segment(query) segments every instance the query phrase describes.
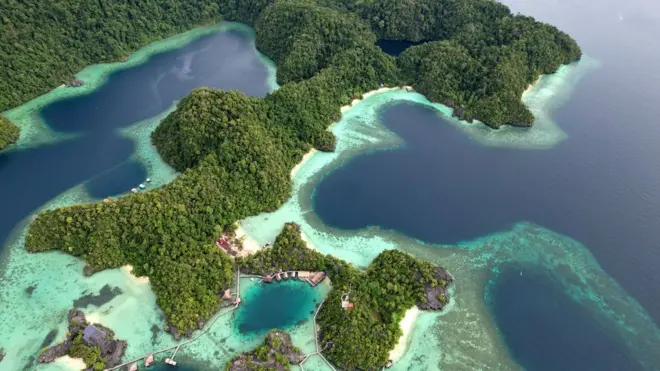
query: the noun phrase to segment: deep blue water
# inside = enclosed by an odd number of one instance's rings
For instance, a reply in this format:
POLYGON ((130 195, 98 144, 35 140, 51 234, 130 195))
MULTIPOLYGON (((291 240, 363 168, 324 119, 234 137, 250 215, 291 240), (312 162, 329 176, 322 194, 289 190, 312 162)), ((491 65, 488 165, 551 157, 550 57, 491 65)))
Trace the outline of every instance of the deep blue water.
POLYGON ((117 130, 157 115, 167 110, 173 102, 185 96, 194 88, 205 86, 230 90, 239 90, 249 95, 262 96, 268 92, 267 70, 258 57, 252 41, 246 35, 232 31, 205 36, 181 48, 155 55, 142 65, 113 73, 102 87, 89 94, 55 102, 43 108, 40 115, 54 131, 79 134, 76 138, 38 147, 1 153, 0 158, 0 246, 4 246, 9 233, 18 223, 45 203, 74 186, 89 181, 85 186, 90 195, 98 199, 127 192, 149 176, 141 163, 130 160, 135 150, 135 143, 118 135, 117 130))
POLYGON ((311 318, 318 302, 317 292, 305 282, 299 281, 283 281, 279 283, 260 284, 250 288, 236 314, 234 324, 240 333, 248 335, 262 335, 275 328, 287 329, 311 318))
POLYGON ((512 350, 513 356, 526 370, 589 370, 612 371, 623 370, 630 371, 643 369, 638 363, 621 350, 624 346, 615 335, 594 321, 589 310, 565 296, 554 276, 541 268, 533 266, 506 266, 498 276, 492 278, 494 283, 489 288, 489 296, 493 298, 489 305, 506 341, 512 350), (593 355, 585 357, 585 353, 593 355), (520 301, 520 297, 527 298, 520 301))
MULTIPOLYGON (((660 318, 660 293, 657 289, 660 278, 660 167, 660 132, 659 119, 660 51, 652 36, 660 33, 660 4, 634 1, 622 8, 612 0, 597 3, 560 0, 550 3, 521 1, 510 1, 514 11, 520 11, 556 25, 576 38, 586 53, 601 62, 601 67, 588 73, 580 83, 569 101, 553 111, 553 116, 570 138, 551 150, 530 151, 484 147, 436 117, 429 109, 408 104, 395 105, 380 113, 383 123, 405 140, 407 146, 391 151, 382 151, 359 156, 330 174, 316 187, 313 201, 315 210, 326 224, 343 229, 355 229, 376 225, 433 243, 453 243, 508 229, 518 221, 530 221, 573 238, 587 246, 603 268, 640 302, 657 323, 660 318)), ((539 272, 518 286, 505 279, 502 286, 521 290, 514 295, 503 289, 494 290, 493 311, 512 353, 529 370, 584 369, 634 369, 635 364, 625 364, 625 352, 616 339, 603 339, 604 328, 562 293, 555 282, 539 272), (557 304, 554 311, 562 314, 560 322, 551 311, 540 311, 539 289, 543 289, 544 299, 557 304), (560 368, 555 358, 573 359, 584 367, 560 368), (534 326, 512 319, 511 311, 534 318, 534 326), (561 331, 545 334, 533 330, 549 329, 564 323, 572 324, 561 331), (553 345, 547 350, 530 350, 529 345, 541 342, 553 345)))

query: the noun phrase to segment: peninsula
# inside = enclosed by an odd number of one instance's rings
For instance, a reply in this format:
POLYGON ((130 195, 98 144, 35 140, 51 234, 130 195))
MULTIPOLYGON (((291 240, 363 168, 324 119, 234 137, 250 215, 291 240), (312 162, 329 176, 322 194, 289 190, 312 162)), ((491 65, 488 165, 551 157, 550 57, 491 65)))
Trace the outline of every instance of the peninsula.
MULTIPOLYGON (((291 195, 291 171, 309 150, 334 151, 336 138, 326 127, 341 117, 340 107, 376 88, 409 85, 430 99, 454 107, 454 115, 467 120, 478 119, 495 128, 505 124, 530 126, 534 118, 520 100, 522 92, 542 74, 554 72, 560 65, 578 60, 582 54, 574 40, 554 27, 511 12, 505 6, 489 0, 415 0, 408 5, 392 0, 294 2, 290 1, 202 1, 193 6, 182 0, 173 0, 175 12, 164 10, 153 0, 136 10, 99 2, 85 3, 83 13, 100 14, 97 22, 68 24, 69 17, 48 15, 71 12, 66 5, 53 9, 54 5, 39 6, 35 17, 20 3, 2 14, 10 25, 0 32, 11 32, 8 56, 23 63, 11 63, 10 78, 0 81, 0 109, 11 107, 45 91, 86 63, 117 59, 147 41, 203 23, 223 19, 242 22, 255 27, 257 48, 276 62, 280 89, 259 100, 235 91, 225 92, 206 88, 194 90, 159 126, 151 138, 163 158, 182 174, 166 187, 94 204, 77 205, 43 212, 31 223, 25 246, 31 252, 58 249, 86 260, 88 274, 125 265, 132 265, 136 276, 147 276, 170 327, 186 334, 199 327, 218 310, 218 295, 231 285, 236 262, 212 243, 238 220, 280 207, 291 195), (389 56, 374 44, 383 39, 427 42, 409 48, 398 57, 389 56), (97 31, 104 20, 128 27, 124 41, 113 40, 114 31, 97 31), (45 41, 21 36, 22 29, 48 30, 45 41), (58 53, 74 61, 62 71, 55 67, 58 53), (70 32, 87 32, 93 29, 94 38, 70 37, 70 32), (131 27, 126 14, 146 21, 131 27), (55 76, 32 84, 33 76, 55 76)), ((401 334, 397 324, 407 309, 416 304, 438 306, 424 288, 442 281, 444 274, 401 253, 388 252, 378 257, 365 274, 329 256, 324 259, 329 277, 339 284, 319 316, 322 341, 337 344, 327 351, 328 358, 341 367, 370 369, 381 365, 401 334), (355 318, 356 326, 340 334, 327 324, 339 322, 339 315, 355 318), (345 293, 357 309, 348 313, 338 309, 345 293), (365 344, 346 349, 350 336, 363 338, 365 344)))
POLYGON ((0 150, 4 149, 7 145, 14 143, 18 140, 19 136, 19 129, 14 125, 7 119, 0 115, 0 150))

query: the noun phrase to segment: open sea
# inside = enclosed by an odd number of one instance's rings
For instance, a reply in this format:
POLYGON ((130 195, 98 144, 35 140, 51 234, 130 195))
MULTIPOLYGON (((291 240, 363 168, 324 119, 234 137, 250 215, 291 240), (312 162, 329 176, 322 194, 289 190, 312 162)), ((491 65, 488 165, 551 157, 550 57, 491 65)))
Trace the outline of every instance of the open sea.
MULTIPOLYGON (((512 9, 553 24, 573 36, 598 66, 584 75, 567 101, 552 110, 552 116, 567 137, 551 148, 527 149, 485 146, 422 103, 411 101, 389 102, 376 112, 381 124, 400 138, 404 144, 386 151, 374 150, 357 155, 324 176, 313 188, 313 214, 325 225, 347 234, 370 227, 411 238, 428 247, 424 254, 447 260, 449 272, 465 270, 450 255, 441 255, 442 246, 464 247, 487 236, 512 231, 502 244, 523 244, 552 240, 530 224, 571 240, 591 254, 606 276, 567 276, 572 263, 555 256, 490 266, 478 293, 506 350, 520 367, 529 370, 656 370, 659 366, 638 354, 657 354, 660 350, 634 348, 639 344, 659 344, 655 325, 660 319, 660 154, 660 73, 656 67, 660 62, 660 3, 645 0, 588 2, 573 0, 529 1, 507 0, 512 9), (608 318, 630 317, 632 312, 610 313, 592 303, 614 303, 606 294, 583 291, 577 283, 584 278, 611 288, 608 279, 619 284, 632 302, 639 302, 651 329, 641 341, 630 342, 636 331, 608 318)), ((102 85, 82 95, 52 100, 29 113, 29 120, 44 123, 46 140, 26 142, 0 154, 0 299, 0 323, 9 335, 0 339, 0 346, 10 351, 0 369, 32 369, 42 335, 63 324, 65 309, 75 304, 118 311, 117 298, 131 294, 106 285, 91 291, 82 283, 67 297, 72 285, 56 286, 81 270, 81 265, 58 255, 29 256, 21 251, 12 251, 29 216, 64 194, 75 193, 73 200, 97 200, 126 193, 150 176, 158 184, 159 173, 138 152, 142 145, 124 131, 166 113, 194 88, 205 86, 262 96, 273 89, 272 72, 254 48, 253 40, 242 32, 232 30, 205 35, 179 47, 151 56, 145 63, 110 73, 102 85), (51 280, 24 261, 51 258, 54 266, 38 265, 54 276, 51 280), (24 308, 29 308, 29 317, 18 315, 24 308), (59 301, 51 291, 67 299, 59 301)), ((223 329, 224 342, 232 334, 254 338, 272 327, 295 327, 307 322, 322 294, 288 283, 250 288, 253 301, 239 310, 230 329, 223 329)), ((196 349, 183 353, 178 370, 194 370, 196 349)), ((410 44, 391 42, 379 44, 394 55, 410 44)), ((433 332, 431 328, 414 332, 412 347, 433 332)), ((229 348, 212 338, 205 347, 218 352, 229 348)), ((157 327, 163 323, 160 314, 144 305, 157 327)), ((152 343, 170 345, 168 335, 160 333, 152 343)), ((466 283, 457 280, 457 296, 463 295, 466 283)), ((488 245, 474 254, 490 255, 488 245)))
MULTIPOLYGON (((592 2, 557 0, 545 2, 508 1, 512 9, 551 23, 575 37, 585 53, 599 62, 599 68, 589 71, 576 87, 570 99, 551 113, 568 138, 551 149, 534 150, 483 146, 436 114, 431 108, 415 103, 392 103, 378 112, 382 124, 403 139, 403 146, 385 151, 374 151, 356 157, 323 178, 315 188, 313 206, 324 224, 346 231, 372 227, 395 231, 430 244, 459 244, 510 229, 518 222, 530 222, 571 238, 588 248, 602 268, 642 305, 656 324, 660 319, 660 174, 660 95, 657 88, 660 83, 660 46, 654 36, 660 34, 660 2, 632 1, 623 6, 614 1, 592 2)), ((489 283, 484 296, 501 335, 515 360, 527 370, 620 370, 659 369, 660 365, 641 365, 610 329, 558 284, 561 272, 533 264, 499 266, 489 283)), ((380 45, 393 54, 400 53, 402 47, 393 43, 380 45)))

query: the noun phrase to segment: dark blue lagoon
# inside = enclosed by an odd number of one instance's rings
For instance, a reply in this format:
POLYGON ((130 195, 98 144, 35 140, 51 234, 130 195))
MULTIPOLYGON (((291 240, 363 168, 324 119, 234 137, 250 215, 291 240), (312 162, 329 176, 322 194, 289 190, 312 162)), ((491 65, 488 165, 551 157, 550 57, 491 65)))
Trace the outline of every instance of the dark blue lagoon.
POLYGON ((31 148, 21 148, 0 154, 0 201, 3 211, 0 215, 0 246, 4 246, 10 232, 18 223, 45 203, 71 188, 85 182, 85 189, 90 196, 97 199, 125 193, 149 176, 143 163, 131 159, 137 147, 132 140, 120 135, 118 130, 158 115, 170 109, 174 102, 187 95, 192 89, 204 86, 228 90, 239 90, 249 95, 264 96, 270 89, 268 82, 269 71, 256 50, 249 34, 231 30, 203 36, 180 48, 154 55, 141 65, 111 73, 100 88, 88 94, 63 99, 47 105, 38 113, 53 132, 72 135, 69 139, 31 148))
MULTIPOLYGON (((660 254, 660 145, 658 96, 660 48, 649 48, 652 36, 660 32, 660 7, 637 1, 617 14, 614 1, 584 4, 567 0, 546 5, 512 2, 512 8, 556 25, 576 38, 586 53, 600 62, 600 67, 585 76, 568 102, 553 111, 553 117, 569 137, 553 148, 542 150, 507 149, 484 146, 444 120, 428 107, 410 103, 394 103, 379 112, 381 122, 406 142, 397 149, 373 152, 356 157, 326 176, 314 189, 313 208, 324 223, 340 229, 353 230, 374 226, 397 231, 430 244, 459 244, 510 229, 520 222, 528 221, 574 239, 588 248, 603 269, 640 303, 656 323, 660 320, 660 294, 658 290, 660 254)), ((641 367, 607 325, 578 303, 567 291, 554 283, 560 272, 536 272, 518 282, 512 281, 519 273, 516 267, 511 273, 502 267, 501 276, 489 290, 495 321, 512 354, 521 365, 530 370, 572 369, 636 369, 641 367), (550 302, 555 310, 542 310, 550 302)), ((645 363, 643 368, 652 369, 658 366, 645 363)))

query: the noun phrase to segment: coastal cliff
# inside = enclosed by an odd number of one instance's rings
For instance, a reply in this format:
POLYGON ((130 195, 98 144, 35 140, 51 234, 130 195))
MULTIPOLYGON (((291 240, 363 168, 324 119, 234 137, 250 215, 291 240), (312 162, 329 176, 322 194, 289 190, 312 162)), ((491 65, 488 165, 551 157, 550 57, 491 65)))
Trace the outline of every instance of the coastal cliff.
POLYGON ((115 340, 113 331, 98 324, 92 324, 88 323, 83 313, 75 308, 69 311, 68 316, 68 320, 69 324, 66 339, 55 346, 43 350, 38 358, 38 363, 48 363, 52 362, 56 359, 67 355, 73 358, 82 358, 86 365, 86 371, 98 370, 112 367, 121 363, 121 359, 127 346, 127 342, 120 340, 115 340))

